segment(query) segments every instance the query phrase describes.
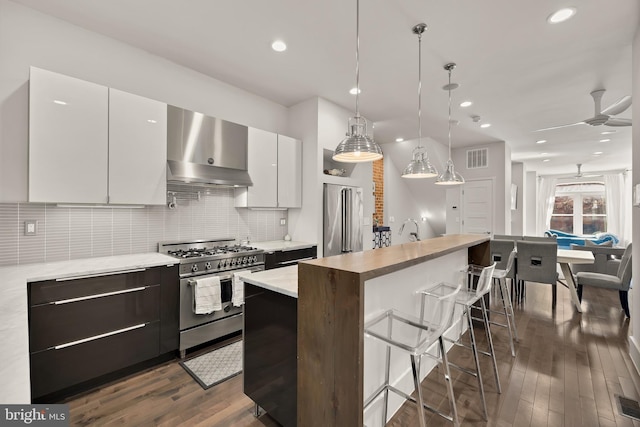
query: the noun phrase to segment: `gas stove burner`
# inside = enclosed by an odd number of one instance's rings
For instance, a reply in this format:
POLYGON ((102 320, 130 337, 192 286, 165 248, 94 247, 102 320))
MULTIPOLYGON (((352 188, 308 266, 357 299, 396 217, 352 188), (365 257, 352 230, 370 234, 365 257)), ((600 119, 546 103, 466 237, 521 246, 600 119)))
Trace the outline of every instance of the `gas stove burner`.
POLYGON ((240 245, 233 245, 231 246, 220 246, 208 248, 196 248, 180 249, 166 252, 170 255, 183 259, 192 258, 210 256, 226 254, 247 252, 256 250, 256 248, 240 245))

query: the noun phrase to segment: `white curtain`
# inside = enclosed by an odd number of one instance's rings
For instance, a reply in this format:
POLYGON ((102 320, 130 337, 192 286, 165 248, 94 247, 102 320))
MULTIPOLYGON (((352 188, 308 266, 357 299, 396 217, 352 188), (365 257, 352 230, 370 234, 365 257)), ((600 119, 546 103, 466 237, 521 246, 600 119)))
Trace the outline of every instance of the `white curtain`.
POLYGON ((550 221, 553 210, 555 198, 555 194, 557 179, 550 177, 540 177, 539 181, 537 199, 538 200, 536 212, 536 234, 541 236, 546 230, 550 229, 550 221))
POLYGON ((607 174, 602 177, 605 185, 606 208, 607 224, 607 232, 611 233, 619 237, 622 243, 624 238, 623 233, 623 226, 625 223, 625 216, 626 212, 624 201, 624 182, 622 174, 607 174))

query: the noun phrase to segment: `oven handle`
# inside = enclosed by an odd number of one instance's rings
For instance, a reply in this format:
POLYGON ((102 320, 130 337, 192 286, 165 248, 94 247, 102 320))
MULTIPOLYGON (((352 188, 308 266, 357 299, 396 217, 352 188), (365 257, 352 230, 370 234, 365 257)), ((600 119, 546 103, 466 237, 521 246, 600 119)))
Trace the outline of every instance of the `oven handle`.
MULTIPOLYGON (((214 274, 214 276, 218 276, 221 281, 226 280, 231 280, 233 276, 233 272, 229 274, 214 274)), ((254 272, 263 271, 265 267, 253 267, 255 268, 242 269, 237 271, 243 271, 248 270, 252 272, 253 273, 254 272)), ((187 283, 192 286, 193 286, 197 283, 196 279, 188 279, 187 283)))

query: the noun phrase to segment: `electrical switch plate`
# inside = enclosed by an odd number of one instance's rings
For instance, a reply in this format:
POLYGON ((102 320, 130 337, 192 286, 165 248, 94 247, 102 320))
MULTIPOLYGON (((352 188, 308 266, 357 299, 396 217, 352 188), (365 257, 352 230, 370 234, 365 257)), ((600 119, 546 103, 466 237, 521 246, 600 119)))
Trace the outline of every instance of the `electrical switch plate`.
POLYGON ((280 221, 280 225, 282 226, 286 225, 286 220, 285 218, 281 218, 280 221))
POLYGON ((27 235, 36 235, 37 233, 37 221, 35 220, 25 220, 24 225, 24 234, 27 235))
POLYGON ((394 216, 390 216, 389 218, 389 222, 392 223, 396 222, 395 221, 395 217, 394 216))

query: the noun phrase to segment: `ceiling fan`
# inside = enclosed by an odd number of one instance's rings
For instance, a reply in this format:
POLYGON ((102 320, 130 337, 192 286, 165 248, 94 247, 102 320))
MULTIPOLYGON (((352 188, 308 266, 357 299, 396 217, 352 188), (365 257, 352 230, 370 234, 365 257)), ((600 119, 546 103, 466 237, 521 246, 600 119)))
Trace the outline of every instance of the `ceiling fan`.
POLYGON ((573 175, 574 178, 583 178, 598 177, 603 175, 593 174, 584 174, 581 170, 582 164, 578 163, 577 165, 576 163, 577 169, 577 174, 573 175))
POLYGON ((534 132, 544 131, 584 124, 595 126, 605 125, 608 126, 631 126, 632 124, 631 119, 612 117, 625 111, 632 103, 632 96, 625 96, 603 110, 601 108, 601 100, 605 91, 603 88, 590 93, 594 100, 595 108, 595 116, 579 122, 557 126, 539 129, 535 130, 534 132))

